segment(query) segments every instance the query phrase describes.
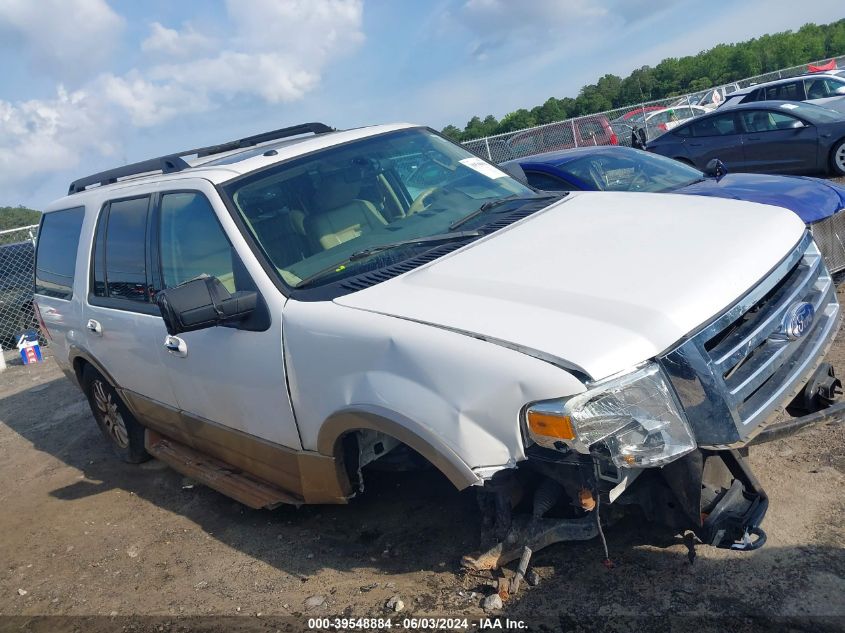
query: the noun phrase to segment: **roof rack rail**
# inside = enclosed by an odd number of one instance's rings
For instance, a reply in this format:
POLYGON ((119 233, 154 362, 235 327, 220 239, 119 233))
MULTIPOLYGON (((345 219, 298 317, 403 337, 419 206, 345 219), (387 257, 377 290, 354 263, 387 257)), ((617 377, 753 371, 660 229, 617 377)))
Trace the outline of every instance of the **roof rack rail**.
POLYGON ((311 122, 258 134, 240 139, 216 145, 192 149, 119 167, 101 172, 74 181, 69 185, 68 196, 84 191, 88 187, 95 184, 104 185, 113 184, 121 178, 159 171, 164 174, 178 172, 191 166, 181 157, 194 155, 204 157, 243 148, 251 147, 266 142, 311 133, 317 135, 335 131, 334 128, 318 122, 311 122))

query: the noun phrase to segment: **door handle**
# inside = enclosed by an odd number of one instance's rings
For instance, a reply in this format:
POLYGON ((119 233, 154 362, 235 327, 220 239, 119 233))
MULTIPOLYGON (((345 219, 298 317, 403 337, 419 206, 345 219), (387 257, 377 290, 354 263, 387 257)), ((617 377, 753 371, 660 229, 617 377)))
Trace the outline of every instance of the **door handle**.
POLYGON ((168 351, 168 352, 177 356, 183 357, 187 356, 187 343, 181 338, 168 335, 164 340, 164 346, 168 351))
POLYGON ((102 335, 102 327, 100 323, 96 320, 90 319, 87 323, 86 328, 91 332, 98 335, 102 335))

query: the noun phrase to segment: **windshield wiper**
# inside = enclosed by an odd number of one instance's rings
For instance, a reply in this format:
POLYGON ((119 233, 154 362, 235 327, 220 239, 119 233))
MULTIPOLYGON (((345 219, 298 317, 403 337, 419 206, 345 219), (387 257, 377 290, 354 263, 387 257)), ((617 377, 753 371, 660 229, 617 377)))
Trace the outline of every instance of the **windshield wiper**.
POLYGON ((479 230, 462 231, 439 234, 389 243, 368 248, 353 252, 349 257, 347 261, 355 261, 367 257, 376 253, 404 246, 437 242, 445 242, 454 241, 471 237, 479 237, 485 234, 479 230))
POLYGON ((489 201, 484 203, 474 211, 467 215, 453 222, 449 227, 451 231, 492 209, 515 201, 522 201, 535 200, 559 197, 559 194, 552 194, 529 196, 520 196, 516 194, 499 199, 489 201))
POLYGON ((300 288, 329 274, 343 270, 347 264, 372 256, 381 252, 406 246, 442 242, 448 242, 483 236, 485 232, 478 230, 459 231, 420 237, 379 245, 356 251, 344 259, 325 268, 302 280, 296 287, 300 288))

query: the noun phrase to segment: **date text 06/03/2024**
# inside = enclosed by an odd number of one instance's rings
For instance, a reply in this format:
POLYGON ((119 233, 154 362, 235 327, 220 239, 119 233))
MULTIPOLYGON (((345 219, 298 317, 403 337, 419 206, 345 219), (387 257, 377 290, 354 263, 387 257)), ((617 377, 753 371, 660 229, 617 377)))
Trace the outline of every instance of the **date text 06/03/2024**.
POLYGON ((338 630, 379 630, 397 628, 408 630, 418 630, 422 629, 441 630, 524 630, 528 628, 526 621, 507 618, 482 618, 477 621, 471 621, 466 618, 412 618, 403 618, 403 619, 394 623, 391 618, 310 618, 307 623, 309 630, 333 629, 338 630))

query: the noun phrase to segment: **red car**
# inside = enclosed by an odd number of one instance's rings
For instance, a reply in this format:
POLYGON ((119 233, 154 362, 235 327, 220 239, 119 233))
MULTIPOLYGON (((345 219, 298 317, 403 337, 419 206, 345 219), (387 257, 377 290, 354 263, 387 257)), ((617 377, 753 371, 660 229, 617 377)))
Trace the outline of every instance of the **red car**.
POLYGON ((649 106, 639 107, 624 114, 617 118, 612 122, 618 122, 641 123, 643 122, 645 114, 654 111, 665 109, 665 106, 655 105, 649 106))

